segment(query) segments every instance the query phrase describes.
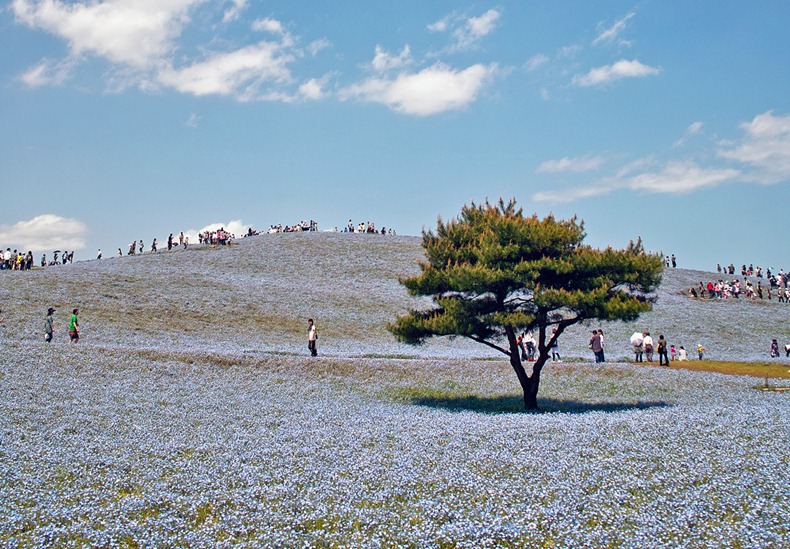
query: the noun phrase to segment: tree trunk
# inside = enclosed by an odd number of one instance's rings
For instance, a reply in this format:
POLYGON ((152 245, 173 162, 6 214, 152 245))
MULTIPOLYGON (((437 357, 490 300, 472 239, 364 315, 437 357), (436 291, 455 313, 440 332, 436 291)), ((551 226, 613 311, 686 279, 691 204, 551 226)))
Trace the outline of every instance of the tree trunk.
POLYGON ((540 379, 540 372, 548 356, 546 353, 545 357, 542 352, 539 352, 538 358, 533 367, 533 372, 531 376, 527 374, 525 369, 521 361, 520 348, 516 341, 515 333, 508 329, 507 334, 509 342, 510 352, 510 363, 516 374, 523 392, 523 397, 525 410, 530 411, 538 410, 537 401, 537 396, 540 379))
POLYGON ((540 381, 540 374, 542 367, 546 360, 545 358, 539 356, 533 367, 533 374, 527 378, 527 385, 522 385, 524 396, 524 400, 525 410, 532 411, 538 410, 537 397, 540 381))

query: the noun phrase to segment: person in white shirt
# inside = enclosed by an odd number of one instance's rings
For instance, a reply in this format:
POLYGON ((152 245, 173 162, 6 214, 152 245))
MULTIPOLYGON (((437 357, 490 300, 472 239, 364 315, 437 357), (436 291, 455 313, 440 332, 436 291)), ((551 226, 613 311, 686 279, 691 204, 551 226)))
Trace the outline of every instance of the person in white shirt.
POLYGON ((652 362, 653 358, 654 342, 652 338, 649 333, 645 331, 643 341, 643 346, 645 357, 648 362, 652 362))

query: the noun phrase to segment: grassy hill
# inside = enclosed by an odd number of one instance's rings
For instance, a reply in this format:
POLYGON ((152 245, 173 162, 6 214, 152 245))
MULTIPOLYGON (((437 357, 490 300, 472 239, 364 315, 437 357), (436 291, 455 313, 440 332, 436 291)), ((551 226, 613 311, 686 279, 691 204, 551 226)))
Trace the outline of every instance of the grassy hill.
MULTIPOLYGON (((0 547, 224 547, 500 547, 611 548, 786 547, 789 536, 790 466, 787 450, 789 394, 755 390, 755 378, 613 363, 592 365, 582 326, 562 340, 563 353, 587 360, 550 364, 543 370, 538 414, 522 413, 518 385, 507 361, 487 358, 486 349, 457 339, 437 341, 418 349, 398 345, 383 328, 386 321, 417 302, 406 296, 396 277, 417 272, 420 249, 417 238, 338 234, 283 234, 246 238, 234 246, 92 261, 31 272, 0 273, 0 298, 6 319, 0 343, 0 547), (83 340, 77 345, 66 344, 65 324, 71 307, 82 309, 83 340), (322 356, 311 360, 305 348, 306 318, 318 321, 322 356), (44 310, 55 305, 60 329, 53 344, 45 345, 41 331, 44 310)), ((656 308, 637 325, 681 343, 701 339, 712 355, 763 356, 770 336, 783 337, 785 304, 690 301, 684 289, 709 275, 680 269, 666 272, 656 308)), ((606 325, 609 357, 629 354, 627 339, 635 325, 606 325)))
MULTIPOLYGON (((63 329, 72 307, 80 307, 84 343, 117 346, 153 347, 172 344, 184 349, 292 353, 303 353, 307 317, 313 317, 319 326, 321 353, 339 356, 394 355, 449 357, 492 356, 488 348, 463 340, 436 340, 419 349, 397 343, 385 329, 385 323, 409 308, 428 304, 409 297, 396 278, 417 273, 421 252, 419 238, 335 233, 288 233, 246 238, 229 247, 193 246, 184 251, 90 261, 29 272, 0 273, 0 294, 6 318, 4 338, 30 342, 39 339, 43 315, 48 306, 56 306, 59 325, 63 329)), ((609 360, 630 359, 629 337, 635 330, 647 330, 689 350, 703 343, 708 358, 724 360, 767 360, 771 337, 790 344, 790 304, 767 301, 689 299, 688 288, 719 276, 713 273, 676 269, 666 269, 653 312, 643 315, 638 322, 603 324, 609 360)), ((574 327, 560 342, 564 356, 588 358, 587 333, 598 324, 574 327)))

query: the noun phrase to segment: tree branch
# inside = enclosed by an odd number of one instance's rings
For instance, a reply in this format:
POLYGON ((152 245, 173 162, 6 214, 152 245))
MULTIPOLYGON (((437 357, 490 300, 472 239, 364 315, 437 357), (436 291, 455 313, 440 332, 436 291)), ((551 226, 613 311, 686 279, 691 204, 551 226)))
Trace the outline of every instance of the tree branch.
POLYGON ((486 345, 510 357, 510 351, 507 350, 501 347, 482 338, 476 336, 470 335, 463 336, 468 338, 479 343, 486 345))

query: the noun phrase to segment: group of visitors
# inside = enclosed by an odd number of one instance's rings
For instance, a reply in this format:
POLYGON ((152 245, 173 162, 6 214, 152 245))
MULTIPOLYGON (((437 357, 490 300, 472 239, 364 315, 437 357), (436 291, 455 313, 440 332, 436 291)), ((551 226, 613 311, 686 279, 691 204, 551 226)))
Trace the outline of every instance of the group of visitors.
MULTIPOLYGON (((68 327, 69 343, 77 343, 79 339, 80 330, 78 317, 79 313, 79 308, 74 308, 68 322, 68 327)), ((55 331, 55 324, 53 315, 56 309, 52 307, 50 307, 47 312, 44 323, 44 340, 48 343, 52 342, 55 331)))
MULTIPOLYGON (((658 340, 654 340, 648 331, 643 332, 636 332, 631 336, 630 341, 635 357, 635 362, 653 362, 654 357, 654 353, 658 353, 659 363, 660 366, 669 366, 671 361, 684 361, 688 360, 688 352, 682 344, 678 348, 673 344, 669 344, 663 334, 659 335, 658 340)), ((703 360, 705 348, 699 343, 697 346, 698 360, 703 360)))
POLYGON ((360 233, 390 235, 395 235, 395 231, 391 228, 389 230, 384 227, 381 228, 381 230, 377 230, 373 222, 368 221, 358 224, 356 227, 350 218, 343 232, 354 233, 360 233))
POLYGON ((209 245, 219 245, 223 246, 231 244, 235 239, 235 234, 233 234, 222 227, 215 231, 206 230, 198 234, 199 243, 209 245))
POLYGON ((717 299, 738 298, 743 294, 746 298, 754 300, 759 299, 772 299, 774 294, 780 302, 790 302, 790 285, 787 274, 781 269, 778 273, 769 275, 767 279, 768 284, 764 286, 760 279, 755 286, 751 280, 745 279, 741 281, 737 279, 730 281, 720 279, 716 282, 710 281, 705 286, 701 280, 698 287, 689 289, 689 295, 693 298, 702 298, 717 299))
POLYGON ((297 232, 318 232, 318 223, 313 220, 303 220, 295 225, 285 225, 279 224, 270 226, 267 232, 270 234, 297 232))
POLYGON ((12 252, 10 248, 7 248, 0 257, 2 260, 0 263, 0 270, 30 270, 33 265, 33 257, 32 252, 28 251, 25 255, 22 251, 14 250, 12 252))
MULTIPOLYGON (((763 271, 760 266, 754 267, 752 263, 747 267, 744 263, 739 271, 742 276, 755 276, 758 278, 763 278, 763 271)), ((722 269, 721 264, 717 264, 717 273, 733 275, 736 273, 736 268, 734 264, 731 263, 723 268, 722 269)), ((765 276, 770 279, 771 276, 771 268, 769 267, 766 271, 765 276)))
MULTIPOLYGON (((32 251, 25 253, 19 250, 7 248, 4 252, 0 253, 0 270, 31 270, 35 263, 32 251)), ((65 265, 69 263, 73 263, 74 252, 63 251, 61 255, 60 250, 56 250, 53 254, 53 259, 48 262, 46 254, 42 254, 40 265, 42 267, 58 265, 65 265)))

